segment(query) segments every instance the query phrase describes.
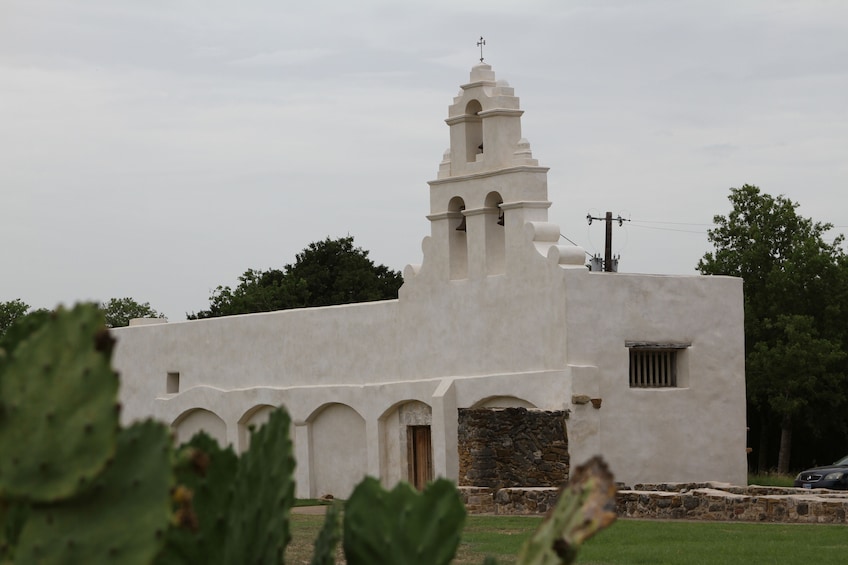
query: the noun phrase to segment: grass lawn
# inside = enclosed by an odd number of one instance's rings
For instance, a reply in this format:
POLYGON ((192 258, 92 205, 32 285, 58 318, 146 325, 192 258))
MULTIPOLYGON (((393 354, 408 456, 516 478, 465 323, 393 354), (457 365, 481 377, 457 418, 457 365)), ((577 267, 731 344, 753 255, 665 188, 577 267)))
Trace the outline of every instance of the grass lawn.
POLYGON ((310 499, 296 499, 292 506, 295 507, 299 507, 324 506, 330 505, 334 502, 332 500, 322 499, 310 499))
MULTIPOLYGON (((848 564, 848 528, 844 525, 819 525, 621 520, 588 542, 581 551, 577 563, 584 565, 671 565, 782 564, 848 564)), ((512 564, 522 544, 533 532, 541 519, 536 517, 468 516, 463 534, 463 540, 454 564, 481 564, 486 555, 495 556, 500 564, 512 564)), ((292 515, 293 540, 286 553, 286 562, 293 564, 310 563, 313 544, 324 516, 292 515)), ((338 563, 343 563, 341 549, 338 553, 338 563)))

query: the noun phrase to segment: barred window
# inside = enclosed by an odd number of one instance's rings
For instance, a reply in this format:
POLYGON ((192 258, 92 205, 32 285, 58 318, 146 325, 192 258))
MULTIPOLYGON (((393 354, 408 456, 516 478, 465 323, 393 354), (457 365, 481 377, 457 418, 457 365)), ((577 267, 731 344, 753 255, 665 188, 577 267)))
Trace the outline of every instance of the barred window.
POLYGON ((659 343, 630 342, 626 343, 629 350, 629 384, 631 388, 669 388, 678 386, 678 352, 691 344, 680 343, 659 343))

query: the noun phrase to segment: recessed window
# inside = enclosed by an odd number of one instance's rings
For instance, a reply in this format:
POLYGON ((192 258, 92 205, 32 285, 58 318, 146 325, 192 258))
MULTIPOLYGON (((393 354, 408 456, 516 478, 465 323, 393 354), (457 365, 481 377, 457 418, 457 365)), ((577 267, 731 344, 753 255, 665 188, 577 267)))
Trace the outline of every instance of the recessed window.
POLYGON ((671 388, 680 386, 678 365, 681 350, 685 350, 691 344, 685 343, 656 343, 630 342, 626 344, 629 349, 629 384, 631 388, 671 388))
POLYGON ((180 372, 167 372, 166 389, 166 394, 175 394, 179 392, 179 388, 180 372))

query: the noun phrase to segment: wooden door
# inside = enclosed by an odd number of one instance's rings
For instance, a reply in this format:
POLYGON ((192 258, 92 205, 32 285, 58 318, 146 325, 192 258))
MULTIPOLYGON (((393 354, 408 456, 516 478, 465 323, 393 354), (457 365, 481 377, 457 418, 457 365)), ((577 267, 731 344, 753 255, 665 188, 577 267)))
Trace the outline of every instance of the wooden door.
POLYGON ((413 486, 419 490, 423 490, 427 483, 433 480, 432 448, 431 439, 431 429, 429 425, 424 425, 420 426, 408 426, 408 434, 407 432, 409 481, 413 486))

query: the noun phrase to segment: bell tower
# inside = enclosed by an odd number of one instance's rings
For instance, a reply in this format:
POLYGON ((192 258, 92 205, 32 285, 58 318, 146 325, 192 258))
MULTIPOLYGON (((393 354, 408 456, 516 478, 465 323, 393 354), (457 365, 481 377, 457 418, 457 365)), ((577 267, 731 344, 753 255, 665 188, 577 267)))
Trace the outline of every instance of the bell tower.
MULTIPOLYGON (((533 156, 528 142, 521 135, 521 110, 513 89, 506 81, 497 80, 490 65, 482 63, 472 67, 469 82, 463 85, 449 108, 447 121, 450 131, 450 147, 445 151, 436 180, 430 181, 430 209, 431 235, 425 249, 425 263, 439 271, 438 277, 452 280, 477 279, 506 273, 521 267, 514 258, 523 248, 525 222, 546 223, 549 204, 547 197, 547 167, 541 167, 533 156)), ((556 237, 547 244, 555 246, 559 233, 556 227, 556 237)))

